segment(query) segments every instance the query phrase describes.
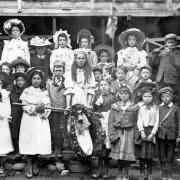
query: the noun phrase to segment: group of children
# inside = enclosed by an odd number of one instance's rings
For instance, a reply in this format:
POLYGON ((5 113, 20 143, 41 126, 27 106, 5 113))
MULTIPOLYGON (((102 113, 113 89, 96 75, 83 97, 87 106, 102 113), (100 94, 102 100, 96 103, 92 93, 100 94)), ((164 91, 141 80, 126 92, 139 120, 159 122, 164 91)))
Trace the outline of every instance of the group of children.
MULTIPOLYGON (((141 48, 145 37, 144 33, 135 28, 129 29, 121 33, 118 40, 122 47, 117 53, 117 64, 114 63, 115 53, 113 49, 107 45, 101 45, 92 50, 93 37, 89 31, 85 29, 78 32, 77 39, 79 49, 72 50, 71 47, 70 35, 66 31, 60 30, 55 33, 53 37, 54 43, 54 50, 51 52, 50 48, 51 44, 48 39, 42 39, 38 37, 31 39, 30 44, 32 51, 30 56, 27 42, 23 41, 21 37, 25 30, 23 23, 17 19, 10 19, 4 23, 4 31, 13 38, 10 41, 6 41, 3 50, 1 60, 0 87, 0 148, 0 175, 5 174, 4 163, 5 165, 5 156, 10 153, 25 155, 26 159, 25 174, 27 178, 31 178, 39 173, 38 163, 39 163, 38 155, 47 155, 52 153, 57 156, 58 165, 62 167, 63 150, 68 143, 67 117, 64 112, 70 111, 74 105, 80 104, 102 115, 101 122, 102 128, 106 135, 105 140, 98 154, 98 171, 92 175, 92 178, 109 178, 109 162, 110 158, 117 160, 118 174, 116 180, 129 180, 129 171, 132 163, 139 159, 140 169, 140 180, 145 178, 152 179, 152 173, 153 161, 156 149, 159 149, 159 157, 162 173, 162 180, 173 180, 172 172, 176 143, 180 143, 180 110, 178 106, 179 102, 179 90, 178 79, 180 76, 180 50, 176 48, 177 38, 176 34, 170 34, 165 37, 165 48, 161 51, 158 49, 154 50, 153 55, 151 59, 147 58, 147 53, 141 48), (151 77, 155 68, 157 71, 156 82, 152 82, 151 77)), ((93 146, 90 134, 88 128, 90 124, 87 117, 83 114, 80 119, 81 124, 78 124, 74 116, 75 132, 79 145, 87 156, 93 155, 93 146), (81 123, 86 125, 82 130, 81 123)))

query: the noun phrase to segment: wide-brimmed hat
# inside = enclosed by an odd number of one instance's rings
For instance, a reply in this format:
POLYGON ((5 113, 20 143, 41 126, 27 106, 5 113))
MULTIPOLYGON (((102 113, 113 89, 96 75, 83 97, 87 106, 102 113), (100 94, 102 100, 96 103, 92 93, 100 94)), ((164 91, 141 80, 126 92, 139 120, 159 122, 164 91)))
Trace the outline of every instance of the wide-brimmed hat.
POLYGON ((7 35, 12 36, 11 31, 12 27, 14 26, 18 26, 20 30, 21 34, 20 32, 20 37, 25 31, 25 27, 22 21, 18 19, 10 19, 6 21, 5 20, 3 27, 4 30, 6 34, 9 34, 7 35))
POLYGON ((30 45, 33 46, 41 47, 44 46, 49 46, 53 44, 47 39, 38 37, 39 36, 36 36, 30 40, 30 45))
POLYGON ((108 51, 109 55, 109 60, 114 60, 115 56, 115 51, 111 46, 105 44, 101 44, 97 45, 94 49, 94 50, 99 57, 101 51, 104 50, 108 51))
POLYGON ((45 76, 44 72, 40 70, 40 69, 36 67, 31 67, 33 68, 29 68, 25 75, 26 75, 27 80, 30 81, 34 72, 37 72, 41 74, 44 81, 44 76, 45 76))
POLYGON ((178 38, 176 34, 171 33, 169 34, 168 34, 164 37, 165 41, 165 42, 169 39, 173 39, 178 40, 178 38))
POLYGON ((82 29, 78 32, 77 37, 77 44, 80 44, 81 39, 83 38, 87 38, 89 42, 90 45, 94 43, 94 38, 91 34, 89 30, 85 29, 82 29))
POLYGON ((24 59, 20 57, 17 57, 17 59, 13 60, 11 64, 11 67, 14 68, 18 65, 22 65, 26 68, 30 67, 29 63, 24 59))
POLYGON ((170 87, 163 87, 165 88, 161 88, 159 91, 159 96, 163 95, 161 94, 167 93, 171 95, 172 97, 173 95, 173 89, 170 87))
POLYGON ((124 31, 119 35, 118 40, 121 45, 124 45, 127 40, 128 36, 132 34, 136 36, 137 40, 139 43, 143 43, 145 38, 145 34, 143 32, 136 28, 132 28, 130 29, 126 29, 128 30, 124 31))
POLYGON ((13 74, 12 73, 12 77, 14 80, 21 76, 22 77, 26 80, 26 74, 22 72, 17 72, 13 74))

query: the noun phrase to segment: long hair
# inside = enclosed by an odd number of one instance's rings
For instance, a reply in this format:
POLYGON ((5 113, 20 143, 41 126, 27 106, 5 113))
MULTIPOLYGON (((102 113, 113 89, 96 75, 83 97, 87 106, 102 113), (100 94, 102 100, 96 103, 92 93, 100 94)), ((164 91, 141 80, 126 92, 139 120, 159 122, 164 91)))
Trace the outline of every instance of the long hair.
MULTIPOLYGON (((86 59, 86 61, 83 68, 84 72, 85 80, 84 84, 85 83, 87 82, 88 83, 91 78, 92 70, 91 72, 91 67, 89 61, 88 55, 84 54, 86 59)), ((76 61, 77 55, 76 53, 74 57, 74 62, 73 62, 71 70, 72 80, 76 82, 77 82, 77 67, 78 69, 76 61)))

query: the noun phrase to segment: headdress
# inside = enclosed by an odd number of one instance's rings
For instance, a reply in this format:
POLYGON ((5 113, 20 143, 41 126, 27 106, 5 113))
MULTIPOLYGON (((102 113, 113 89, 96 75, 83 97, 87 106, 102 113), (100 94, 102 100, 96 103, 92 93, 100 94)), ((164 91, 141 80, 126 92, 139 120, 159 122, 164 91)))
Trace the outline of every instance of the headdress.
POLYGON ((30 45, 33 46, 39 46, 37 47, 42 46, 48 46, 52 44, 52 43, 48 41, 50 40, 43 38, 41 38, 37 36, 36 36, 30 40, 30 45))

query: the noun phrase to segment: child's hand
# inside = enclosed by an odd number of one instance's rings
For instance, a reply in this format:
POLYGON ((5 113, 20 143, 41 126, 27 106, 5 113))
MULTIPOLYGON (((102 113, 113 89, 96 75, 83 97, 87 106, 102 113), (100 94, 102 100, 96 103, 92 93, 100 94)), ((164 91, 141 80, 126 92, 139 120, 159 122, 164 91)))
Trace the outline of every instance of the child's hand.
POLYGON ((141 137, 142 139, 146 139, 147 138, 145 132, 143 131, 141 131, 141 137))
POLYGON ((147 137, 148 141, 152 141, 154 136, 155 135, 151 134, 147 137))

